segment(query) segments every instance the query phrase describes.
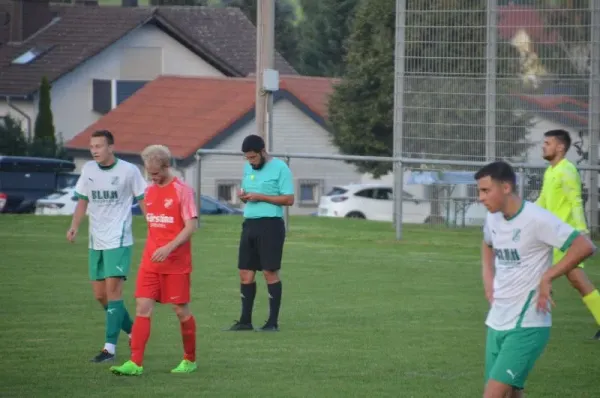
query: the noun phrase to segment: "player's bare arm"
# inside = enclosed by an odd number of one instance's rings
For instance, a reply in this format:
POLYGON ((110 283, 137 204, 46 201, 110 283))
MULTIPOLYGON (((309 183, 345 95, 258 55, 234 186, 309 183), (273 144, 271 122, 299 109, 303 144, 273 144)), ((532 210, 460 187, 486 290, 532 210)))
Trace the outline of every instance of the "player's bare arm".
POLYGON ((249 193, 241 197, 241 199, 246 201, 255 202, 261 201, 276 205, 283 206, 292 206, 294 203, 294 195, 282 195, 272 196, 254 193, 249 193))
POLYGON ((138 200, 138 203, 143 216, 145 217, 147 213, 146 204, 144 199, 140 199, 142 200, 138 200))
POLYGON ((151 258, 153 262, 161 262, 165 260, 171 252, 181 245, 189 240, 197 228, 197 218, 193 218, 185 221, 185 227, 181 231, 172 241, 165 245, 157 249, 153 254, 151 258))
POLYGON ((494 259, 495 255, 492 247, 491 247, 484 241, 482 241, 481 255, 482 263, 482 276, 484 287, 485 295, 487 300, 491 303, 493 300, 493 290, 494 268, 494 259))
POLYGON ((67 238, 70 242, 74 242, 80 225, 83 218, 85 217, 88 205, 88 201, 84 199, 79 199, 74 212, 72 219, 71 225, 67 233, 67 238))
POLYGON ((547 270, 543 276, 540 285, 540 289, 538 303, 538 310, 547 310, 549 303, 553 304, 550 296, 551 294, 551 285, 553 280, 568 273, 587 258, 594 254, 596 247, 586 235, 580 235, 574 239, 571 246, 567 251, 564 257, 556 264, 547 270))

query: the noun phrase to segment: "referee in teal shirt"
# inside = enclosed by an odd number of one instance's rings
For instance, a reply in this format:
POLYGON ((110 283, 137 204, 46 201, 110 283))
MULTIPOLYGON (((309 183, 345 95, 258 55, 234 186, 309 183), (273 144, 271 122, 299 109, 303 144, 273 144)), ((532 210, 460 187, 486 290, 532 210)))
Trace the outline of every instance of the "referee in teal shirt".
POLYGON ((227 330, 234 331, 243 331, 254 330, 252 323, 253 304, 256 294, 255 273, 261 270, 267 283, 270 310, 269 317, 264 326, 256 331, 279 331, 278 320, 282 294, 282 285, 279 275, 285 238, 285 227, 283 219, 283 207, 294 205, 294 185, 291 171, 284 161, 267 155, 263 139, 256 135, 249 135, 243 140, 242 147, 246 160, 239 198, 246 204, 244 208, 244 218, 239 246, 238 263, 241 285, 242 314, 239 320, 227 330))

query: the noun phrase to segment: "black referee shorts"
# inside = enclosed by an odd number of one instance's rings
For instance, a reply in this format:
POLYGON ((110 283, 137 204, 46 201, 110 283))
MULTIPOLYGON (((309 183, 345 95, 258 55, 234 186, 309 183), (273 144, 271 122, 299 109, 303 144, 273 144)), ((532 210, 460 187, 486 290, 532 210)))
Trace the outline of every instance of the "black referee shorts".
POLYGON ((285 225, 283 219, 279 217, 267 218, 245 219, 243 223, 239 247, 238 266, 240 270, 265 271, 278 271, 281 267, 283 249, 285 238, 285 225))

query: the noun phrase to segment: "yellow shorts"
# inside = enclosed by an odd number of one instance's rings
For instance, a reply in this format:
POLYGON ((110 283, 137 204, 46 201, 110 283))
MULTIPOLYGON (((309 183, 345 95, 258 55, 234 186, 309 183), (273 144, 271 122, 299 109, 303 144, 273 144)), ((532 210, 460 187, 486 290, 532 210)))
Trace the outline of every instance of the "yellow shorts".
MULTIPOLYGON (((566 252, 559 251, 561 250, 555 248, 553 254, 553 265, 555 265, 557 263, 564 257, 565 253, 566 252)), ((577 266, 580 268, 584 268, 584 263, 581 263, 577 266)))

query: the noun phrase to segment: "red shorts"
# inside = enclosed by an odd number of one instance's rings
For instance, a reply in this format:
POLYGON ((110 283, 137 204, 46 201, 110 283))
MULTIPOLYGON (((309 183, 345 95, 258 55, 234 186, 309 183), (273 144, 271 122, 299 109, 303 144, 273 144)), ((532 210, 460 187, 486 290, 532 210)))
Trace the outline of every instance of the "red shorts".
POLYGON ((190 284, 191 280, 190 273, 182 274, 162 274, 145 271, 142 267, 138 272, 136 284, 135 298, 149 298, 164 304, 186 304, 190 302, 190 284))

